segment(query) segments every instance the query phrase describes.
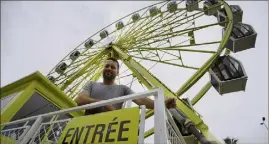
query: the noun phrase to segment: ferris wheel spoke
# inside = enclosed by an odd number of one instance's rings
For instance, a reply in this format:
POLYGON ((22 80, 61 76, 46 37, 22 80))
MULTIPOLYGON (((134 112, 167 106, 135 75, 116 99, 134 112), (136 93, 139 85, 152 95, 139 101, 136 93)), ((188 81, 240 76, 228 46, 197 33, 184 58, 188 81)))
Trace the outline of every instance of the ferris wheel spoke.
POLYGON ((131 85, 128 87, 132 88, 133 82, 137 81, 137 77, 134 77, 133 75, 132 80, 132 81, 126 85, 131 85))
POLYGON ((77 83, 73 84, 73 85, 70 89, 66 89, 65 92, 66 93, 69 95, 75 92, 75 90, 79 87, 80 83, 77 83))
POLYGON ((98 53, 104 50, 105 48, 102 49, 94 51, 90 51, 82 53, 80 56, 90 56, 90 57, 97 54, 98 53))
MULTIPOLYGON (((158 18, 157 15, 155 19, 143 25, 140 25, 139 29, 137 30, 139 31, 135 31, 135 29, 133 29, 133 33, 128 34, 128 37, 132 36, 140 32, 143 32, 148 30, 152 27, 162 22, 163 21, 168 19, 180 12, 184 11, 186 9, 178 8, 175 12, 171 13, 167 12, 169 11, 160 12, 162 13, 158 15, 158 16, 158 18), (165 15, 162 15, 166 13, 169 13, 165 15), (156 19, 159 18, 161 17, 161 19, 157 20, 159 19, 156 19), (152 22, 155 20, 156 20, 158 21, 152 22), (145 29, 142 28, 146 27, 145 28, 145 29)), ((178 4, 182 3, 183 2, 185 1, 180 1, 178 4)), ((175 17, 174 19, 176 19, 175 17)))
MULTIPOLYGON (((140 20, 136 22, 131 22, 131 19, 129 19, 126 25, 127 26, 123 28, 118 36, 119 37, 115 40, 118 41, 119 38, 121 38, 123 33, 129 33, 130 31, 135 29, 137 25, 139 26, 141 22, 145 21, 143 20, 148 20, 146 19, 150 17, 149 16, 145 16, 144 18, 144 16, 149 10, 148 8, 152 6, 154 6, 160 4, 165 3, 163 6, 167 4, 167 2, 163 1, 164 2, 160 2, 144 8, 139 10, 140 11, 145 10, 141 16, 140 20), (131 27, 128 27, 129 26, 131 27)), ((136 12, 132 13, 133 14, 136 12)))
MULTIPOLYGON (((191 22, 193 22, 191 21, 200 18, 198 17, 204 16, 204 13, 203 12, 199 12, 191 15, 189 16, 185 16, 184 18, 178 19, 178 18, 183 16, 183 14, 187 14, 185 10, 185 12, 180 15, 181 16, 176 16, 176 18, 174 18, 179 20, 173 21, 173 20, 169 22, 168 20, 167 23, 165 26, 161 25, 161 26, 148 32, 146 32, 149 33, 156 32, 154 33, 159 32, 157 30, 161 29, 158 34, 161 33, 165 33, 169 31, 172 31, 173 29, 188 23, 191 22), (167 27, 171 27, 170 28, 165 30, 163 29, 167 27), (185 20, 186 20, 188 21, 185 22, 181 22, 185 20), (193 18, 188 20, 188 18, 189 18, 191 17, 193 18)), ((144 37, 140 39, 142 39, 145 37, 141 36, 142 37, 144 37)), ((147 33, 145 32, 144 34, 145 34, 147 33)))
MULTIPOLYGON (((177 50, 180 51, 190 52, 205 53, 213 53, 211 54, 216 53, 216 51, 204 50, 189 49, 179 48, 180 49, 170 48, 165 48, 159 47, 161 48, 151 48, 138 50, 130 51, 132 52, 143 51, 156 50, 154 51, 158 50, 173 51, 177 50)), ((135 55, 133 56, 138 56, 136 55, 135 55)))
POLYGON ((128 75, 121 76, 117 79, 119 79, 131 76, 133 74, 126 74, 128 75))
POLYGON ((96 76, 96 74, 100 69, 101 68, 97 69, 96 69, 90 72, 84 74, 81 78, 81 79, 76 80, 76 82, 72 86, 67 88, 66 91, 66 93, 70 92, 72 93, 80 86, 84 85, 87 81, 84 80, 89 79, 91 79, 95 74, 96 76))
POLYGON ((180 35, 170 35, 156 36, 158 37, 154 36, 151 36, 152 42, 148 42, 150 39, 146 38, 148 39, 143 39, 139 42, 137 42, 135 43, 143 44, 145 45, 136 45, 139 46, 139 47, 142 46, 153 44, 159 42, 160 44, 160 42, 169 40, 171 38, 175 38, 176 36, 179 37, 177 36, 185 37, 189 37, 187 36, 183 35, 188 33, 184 33, 180 35), (144 41, 147 41, 148 43, 145 44, 144 41))
POLYGON ((72 67, 73 65, 77 66, 75 65, 79 65, 83 63, 88 60, 92 59, 96 54, 96 53, 89 55, 82 55, 74 62, 69 66, 72 67))
POLYGON ((96 63, 96 61, 104 58, 110 51, 106 49, 102 51, 94 57, 89 61, 87 61, 87 63, 80 69, 74 74, 70 77, 68 81, 60 88, 63 89, 64 89, 76 79, 80 76, 86 71, 84 70, 87 70, 89 66, 94 65, 92 64, 96 63))
MULTIPOLYGON (((189 16, 185 16, 184 18, 178 19, 179 18, 183 16, 183 15, 187 13, 186 9, 185 12, 178 16, 175 14, 171 16, 175 16, 175 18, 168 22, 167 23, 166 25, 158 25, 159 27, 156 26, 156 28, 150 31, 144 31, 139 35, 138 33, 137 37, 143 37, 143 33, 145 35, 150 33, 155 32, 160 29, 168 28, 168 27, 173 25, 174 24, 173 28, 175 28, 187 23, 191 21, 192 20, 196 19, 204 15, 204 13, 203 12, 199 12, 191 15, 189 16), (186 21, 188 22, 178 23, 185 20, 189 18, 189 17, 193 17, 194 18, 193 19, 186 21), (195 17, 194 16, 198 15, 199 16, 195 17), (174 25, 177 24, 179 25, 174 25), (174 21, 175 20, 177 21, 174 21)), ((171 31, 171 29, 167 29, 169 30, 165 30, 167 31, 171 31)), ((164 32, 163 30, 162 33, 164 32)))
POLYGON ((136 29, 137 25, 138 27, 139 25, 142 21, 148 20, 147 19, 150 17, 148 16, 143 17, 148 11, 147 9, 142 15, 142 18, 140 18, 140 21, 136 22, 130 22, 131 20, 130 18, 129 21, 125 27, 124 26, 122 30, 121 30, 119 35, 117 36, 116 41, 116 42, 120 39, 125 36, 125 34, 129 33, 133 30, 136 29))
POLYGON ((155 16, 154 19, 152 19, 148 22, 143 25, 139 25, 139 26, 136 31, 134 28, 133 31, 130 33, 126 33, 129 34, 125 37, 123 38, 128 38, 134 36, 134 35, 138 35, 142 32, 147 31, 151 28, 154 27, 154 26, 162 21, 171 17, 175 14, 174 13, 170 14, 172 13, 166 13, 166 15, 165 16, 161 15, 155 16), (155 23, 154 20, 157 20, 155 23), (167 16, 169 17, 166 17, 167 16), (161 19, 158 19, 159 18, 161 19))
MULTIPOLYGON (((73 84, 80 84, 76 86, 76 89, 75 87, 71 88, 69 87, 68 86, 69 90, 75 91, 76 90, 78 92, 92 79, 98 74, 99 71, 100 73, 100 68, 98 68, 94 70, 92 71, 94 72, 86 73, 81 77, 73 82, 75 83, 73 84), (78 88, 79 86, 79 90, 78 88)), ((76 95, 76 93, 73 93, 73 95, 76 95)))
MULTIPOLYGON (((70 77, 80 69, 78 68, 76 68, 71 72, 72 71, 68 71, 71 73, 66 72, 65 75, 61 75, 58 77, 57 78, 59 82, 58 85, 61 85, 63 83, 70 77)), ((93 68, 95 66, 95 67, 99 65, 95 65, 91 67, 89 68, 93 68)))
POLYGON ((57 78, 57 82, 55 82, 55 84, 60 85, 68 78, 65 77, 59 77, 61 78, 57 78))
POLYGON ((174 54, 161 50, 160 51, 171 56, 178 57, 176 58, 180 59, 182 58, 174 54))
MULTIPOLYGON (((119 39, 121 39, 126 36, 126 34, 130 33, 132 31, 138 27, 141 23, 147 20, 149 20, 147 19, 151 17, 149 16, 144 16, 146 17, 141 17, 139 21, 135 22, 131 22, 129 23, 121 30, 119 35, 117 36, 116 41, 117 43, 119 39)), ((146 14, 147 11, 143 13, 142 16, 145 14, 146 14)))
POLYGON ((93 58, 85 58, 81 60, 76 63, 72 64, 74 65, 69 66, 65 73, 67 73, 81 66, 82 65, 83 65, 88 61, 92 59, 93 58))
MULTIPOLYGON (((127 38, 130 34, 131 36, 133 32, 137 32, 136 31, 141 29, 141 27, 145 27, 146 26, 156 19, 160 17, 162 15, 158 15, 154 17, 149 16, 145 16, 145 18, 143 18, 143 16, 144 15, 149 11, 149 9, 147 9, 143 14, 143 15, 142 15, 143 21, 141 20, 135 23, 136 24, 132 26, 134 27, 129 27, 129 28, 121 38, 125 39, 127 34, 127 38), (148 22, 145 21, 149 19, 146 18, 150 18, 148 22)), ((169 2, 165 2, 159 9, 160 9, 168 3, 169 2)), ((160 12, 163 13, 165 12, 160 12)))
MULTIPOLYGON (((118 75, 122 75, 124 73, 128 72, 129 69, 127 69, 125 70, 118 75)), ((148 70, 151 70, 157 63, 157 62, 151 66, 148 70)), ((139 62, 138 63, 142 62, 144 60, 142 59, 137 61, 139 62)), ((149 53, 144 57, 149 57, 147 56, 151 53, 149 53)), ((142 52, 141 55, 143 58, 142 52)), ((164 56, 163 54, 162 58, 164 56)), ((123 65, 123 62, 122 63, 123 65)), ((136 78, 137 80, 137 77, 136 78)))
POLYGON ((183 65, 178 64, 164 61, 151 59, 138 57, 132 56, 137 59, 141 59, 151 61, 160 63, 168 65, 176 66, 190 69, 197 70, 200 68, 194 67, 183 65))
POLYGON ((148 19, 146 19, 143 21, 144 23, 141 22, 138 26, 137 24, 137 27, 130 29, 130 32, 126 33, 124 34, 126 35, 123 35, 122 39, 127 39, 135 33, 137 33, 141 28, 146 26, 156 19, 160 17, 160 15, 159 15, 155 17, 146 16, 150 18, 148 19))
MULTIPOLYGON (((137 43, 141 41, 149 40, 157 37, 164 36, 175 36, 179 35, 186 34, 186 31, 188 32, 189 31, 193 30, 193 31, 202 29, 208 27, 218 25, 221 23, 213 23, 215 24, 211 24, 197 27, 184 29, 182 30, 171 32, 167 32, 170 30, 163 31, 162 33, 158 33, 158 34, 151 37, 146 38, 142 37, 141 40, 137 40, 137 43), (181 33, 184 32, 185 32, 185 33, 181 33)), ((183 25, 184 24, 185 24, 190 21, 190 20, 182 24, 178 25, 179 26, 183 25)), ((198 16, 201 17, 203 15, 205 14, 203 14, 198 16)))
POLYGON ((95 55, 96 53, 93 54, 93 55, 85 57, 86 55, 83 55, 79 57, 76 61, 72 61, 71 64, 70 63, 67 69, 64 73, 65 75, 66 73, 69 77, 71 75, 68 75, 69 72, 72 71, 78 67, 83 64, 88 60, 92 58, 91 57, 95 55), (84 57, 83 59, 82 57, 84 57))
MULTIPOLYGON (((122 75, 124 73, 128 72, 129 69, 127 69, 125 70, 118 75, 122 75)), ((141 56, 143 57, 142 53, 137 54, 141 56)), ((151 53, 149 53, 144 57, 146 57, 151 53)), ((139 63, 143 60, 139 60, 138 63, 139 63)), ((130 53, 129 52, 129 54, 130 54, 130 53)), ((123 65, 123 62, 122 63, 123 65)))
POLYGON ((180 50, 182 48, 187 47, 191 47, 205 45, 217 44, 221 42, 222 41, 213 41, 211 42, 200 43, 185 45, 176 45, 165 47, 132 47, 132 50, 129 51, 131 51, 137 49, 142 51, 145 50, 158 50, 160 48, 166 50, 166 49, 168 50, 172 49, 170 50, 180 50))
MULTIPOLYGON (((160 18, 158 21, 154 22, 149 22, 146 24, 144 25, 146 26, 141 26, 141 27, 138 31, 134 31, 133 33, 128 34, 127 38, 130 38, 135 37, 135 38, 139 37, 139 36, 144 34, 147 33, 151 34, 151 32, 153 32, 151 29, 157 26, 155 25, 158 25, 159 26, 161 22, 175 15, 175 13, 170 13, 164 16, 160 16, 159 14, 159 17, 155 17, 157 18, 155 19, 160 18), (168 16, 168 18, 164 17, 167 16, 168 16), (147 31, 151 30, 150 32, 147 31), (144 27, 146 28, 143 28, 144 27)), ((166 26, 161 25, 159 28, 165 28, 166 26)))
MULTIPOLYGON (((159 34, 158 37, 169 35, 169 37, 167 37, 167 39, 175 37, 184 35, 185 34, 189 34, 187 33, 196 31, 212 26, 216 26, 220 24, 221 23, 213 23, 215 24, 211 24, 197 27, 187 29, 174 32, 165 34, 159 34)), ((155 43, 156 42, 163 41, 163 39, 159 39, 161 40, 157 40, 150 43, 151 44, 155 43)), ((144 39, 145 42, 145 40, 149 40, 155 37, 151 37, 151 38, 144 39)), ((146 45, 138 45, 138 47, 144 46, 146 45)), ((223 23, 225 22, 220 22, 223 23)))

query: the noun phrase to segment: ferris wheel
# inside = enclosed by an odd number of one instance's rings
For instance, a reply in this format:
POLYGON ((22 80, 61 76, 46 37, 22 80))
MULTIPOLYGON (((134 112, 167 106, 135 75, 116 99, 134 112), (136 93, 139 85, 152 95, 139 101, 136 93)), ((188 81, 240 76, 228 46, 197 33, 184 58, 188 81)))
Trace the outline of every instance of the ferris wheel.
MULTIPOLYGON (((164 89, 165 96, 177 98, 177 107, 200 129, 207 129, 207 127, 195 111, 192 106, 198 102, 212 86, 216 89, 219 94, 224 94, 237 91, 245 90, 247 79, 247 75, 240 61, 229 55, 230 52, 238 52, 252 48, 254 48, 257 34, 252 26, 242 22, 243 10, 237 5, 229 5, 223 0, 184 0, 180 1, 163 1, 141 9, 125 16, 100 30, 85 40, 64 57, 47 75, 48 79, 64 91, 69 97, 74 98, 89 81, 97 81, 101 79, 102 70, 104 62, 108 57, 113 57, 119 60, 120 64, 120 71, 119 75, 116 79, 117 83, 126 85, 132 88, 142 90, 151 89, 155 87, 160 87, 164 89), (196 93, 191 100, 185 94, 192 90, 193 86, 196 93), (173 75, 173 79, 167 79, 167 75, 173 75), (203 77, 207 78, 207 82, 200 81, 203 77)), ((148 111, 147 115, 153 114, 148 111)))

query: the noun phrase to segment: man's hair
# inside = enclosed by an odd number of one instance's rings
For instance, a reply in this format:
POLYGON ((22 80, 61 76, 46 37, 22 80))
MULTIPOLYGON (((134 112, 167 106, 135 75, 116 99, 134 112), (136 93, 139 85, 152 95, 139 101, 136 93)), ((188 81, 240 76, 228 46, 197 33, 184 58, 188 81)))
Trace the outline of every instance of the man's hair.
POLYGON ((119 67, 119 62, 114 58, 111 57, 106 60, 111 60, 117 63, 117 68, 119 71, 120 65, 119 67))

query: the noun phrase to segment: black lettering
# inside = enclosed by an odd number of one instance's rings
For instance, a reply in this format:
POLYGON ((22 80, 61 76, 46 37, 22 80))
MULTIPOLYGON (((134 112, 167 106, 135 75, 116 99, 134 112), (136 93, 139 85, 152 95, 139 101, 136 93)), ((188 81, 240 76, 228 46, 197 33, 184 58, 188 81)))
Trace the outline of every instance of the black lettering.
POLYGON ((103 138, 103 132, 105 128, 105 124, 97 124, 95 128, 95 130, 93 134, 93 138, 91 143, 94 143, 96 136, 97 135, 99 135, 99 139, 98 142, 101 143, 103 138), (101 130, 98 131, 98 128, 101 127, 101 130))
POLYGON ((74 139, 75 139, 75 144, 78 144, 82 133, 84 129, 84 127, 81 128, 81 131, 79 127, 76 128, 71 140, 71 144, 72 144, 74 139))
POLYGON ((90 129, 94 127, 96 125, 88 125, 86 126, 87 130, 83 143, 86 144, 90 131, 90 129))
POLYGON ((124 124, 130 123, 130 120, 126 120, 128 121, 122 121, 120 124, 119 130, 118 141, 128 141, 128 137, 126 138, 124 138, 122 137, 123 131, 129 131, 129 128, 124 128, 124 124))
POLYGON ((114 139, 109 139, 110 133, 115 132, 116 132, 116 129, 112 129, 113 124, 114 125, 117 125, 119 123, 117 122, 112 122, 114 123, 110 123, 108 127, 107 134, 106 135, 105 142, 113 142, 116 140, 114 139))
POLYGON ((65 142, 67 137, 69 137, 73 134, 69 134, 70 131, 76 129, 74 128, 69 128, 67 131, 67 132, 63 140, 62 144, 70 144, 67 142, 65 142))

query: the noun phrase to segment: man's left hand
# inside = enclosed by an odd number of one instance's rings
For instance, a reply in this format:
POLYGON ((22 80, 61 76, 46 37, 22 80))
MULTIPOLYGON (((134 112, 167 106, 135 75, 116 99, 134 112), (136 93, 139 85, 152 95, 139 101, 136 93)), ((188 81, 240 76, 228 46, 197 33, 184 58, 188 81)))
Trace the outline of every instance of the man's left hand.
POLYGON ((176 107, 176 99, 174 98, 169 98, 165 100, 165 104, 167 109, 174 108, 176 107))

